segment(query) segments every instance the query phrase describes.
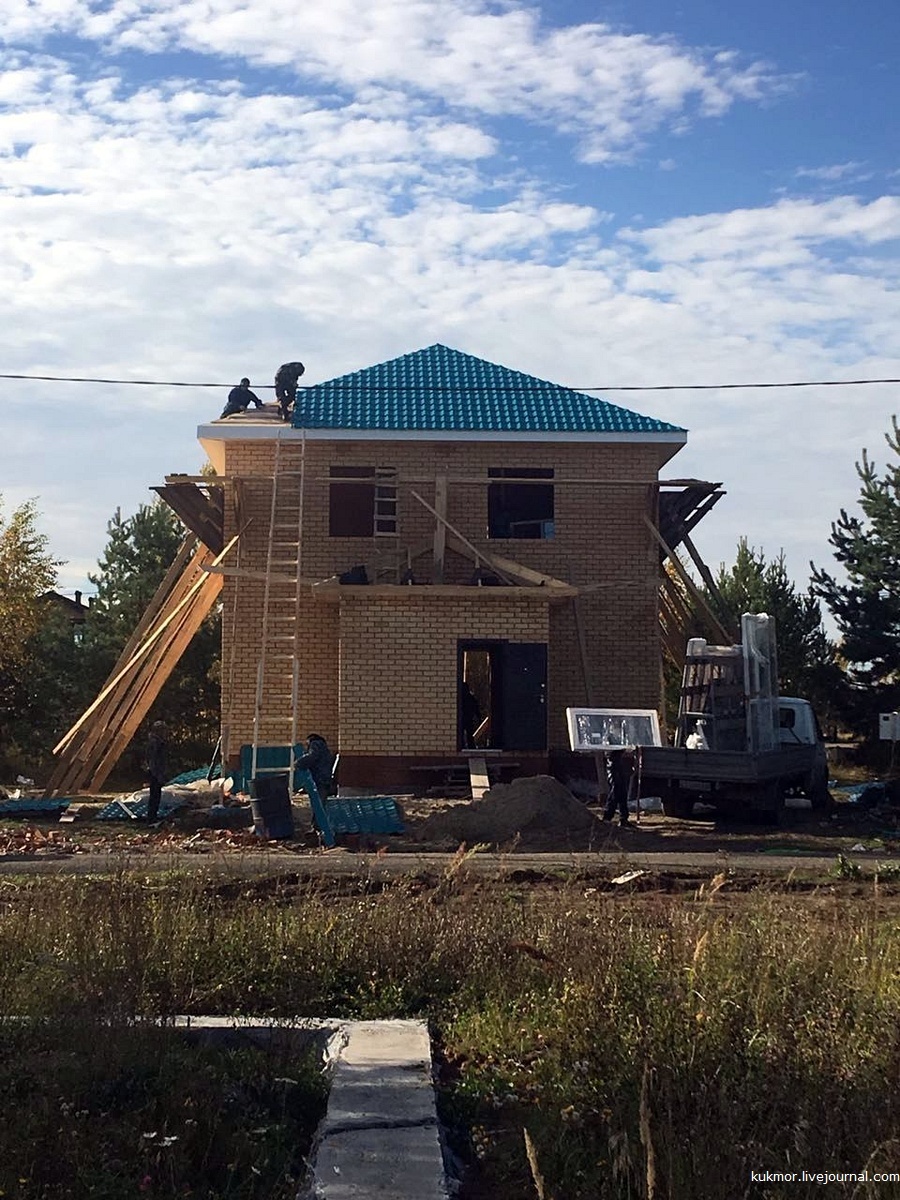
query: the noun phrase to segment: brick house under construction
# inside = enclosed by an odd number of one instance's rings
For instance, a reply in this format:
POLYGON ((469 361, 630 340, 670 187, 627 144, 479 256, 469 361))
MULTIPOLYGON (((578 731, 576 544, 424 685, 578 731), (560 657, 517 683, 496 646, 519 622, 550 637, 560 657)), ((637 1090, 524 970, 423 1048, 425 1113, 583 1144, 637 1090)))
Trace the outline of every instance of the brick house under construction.
MULTIPOLYGON (((576 704, 656 709, 660 699, 660 470, 687 440, 685 430, 575 391, 438 345, 298 391, 290 427, 268 407, 204 424, 197 432, 224 490, 224 544, 237 540, 216 570, 223 575, 222 731, 225 758, 233 761, 243 745, 288 745, 316 730, 341 752, 341 784, 395 789, 421 787, 429 768, 452 763, 472 744, 514 764, 517 775, 547 770, 553 755, 568 750, 564 708, 576 704), (465 682, 476 697, 476 707, 464 700, 465 682)), ((668 509, 681 520, 714 501, 713 484, 684 504, 684 480, 668 509)))

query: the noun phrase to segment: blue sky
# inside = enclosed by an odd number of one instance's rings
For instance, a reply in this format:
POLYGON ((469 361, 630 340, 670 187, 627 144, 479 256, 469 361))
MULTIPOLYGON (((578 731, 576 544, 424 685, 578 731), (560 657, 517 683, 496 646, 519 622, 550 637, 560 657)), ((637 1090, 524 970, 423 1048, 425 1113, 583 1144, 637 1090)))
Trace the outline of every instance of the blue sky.
MULTIPOLYGON (((900 375, 898 80, 900 6, 887 0, 726 3, 719 0, 520 3, 515 0, 335 0, 299 7, 294 0, 103 0, 35 0, 4 18, 0 48, 0 372, 270 383, 279 362, 301 357, 313 383, 438 341, 563 384, 648 384, 900 375)), ((790 573, 805 586, 810 558, 829 564, 829 523, 859 494, 853 465, 865 445, 880 462, 898 389, 884 388, 650 393, 609 398, 691 430, 671 473, 723 480, 729 494, 697 531, 697 544, 712 565, 731 560, 741 534, 772 556, 784 548, 790 573)), ((82 587, 105 543, 105 523, 117 506, 131 513, 168 471, 196 471, 201 461, 195 428, 221 408, 217 392, 1 381, 7 445, 0 486, 7 507, 36 495, 66 589, 82 587)))

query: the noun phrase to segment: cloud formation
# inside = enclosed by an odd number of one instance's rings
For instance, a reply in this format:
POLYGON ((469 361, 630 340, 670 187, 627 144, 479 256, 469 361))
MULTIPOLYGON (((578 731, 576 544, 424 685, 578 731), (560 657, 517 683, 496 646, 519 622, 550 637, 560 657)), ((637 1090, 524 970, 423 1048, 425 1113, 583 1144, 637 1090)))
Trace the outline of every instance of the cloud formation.
MULTIPOLYGON (((233 381, 246 373, 261 388, 281 360, 303 358, 311 383, 438 340, 568 385, 653 383, 900 374, 898 271, 889 249, 900 233, 900 203, 895 196, 794 195, 723 211, 700 210, 643 224, 572 181, 573 155, 603 176, 626 170, 651 140, 650 161, 668 166, 670 143, 701 123, 787 94, 791 75, 728 52, 594 23, 554 27, 532 6, 464 0, 374 0, 366 7, 344 0, 305 10, 301 27, 294 3, 166 0, 35 0, 7 18, 0 61, 0 358, 3 371, 233 381), (546 148, 546 162, 520 153, 523 142, 546 148)), ((724 479, 732 495, 703 528, 712 560, 729 557, 740 533, 774 553, 783 545, 798 575, 813 552, 821 559, 829 521, 856 494, 852 458, 887 429, 891 398, 879 390, 851 393, 677 393, 624 397, 625 403, 692 429, 676 471, 724 479)), ((12 465, 0 487, 11 501, 38 493, 74 587, 102 548, 104 523, 118 504, 132 510, 166 471, 197 469, 196 425, 222 407, 219 392, 5 383, 12 465)))

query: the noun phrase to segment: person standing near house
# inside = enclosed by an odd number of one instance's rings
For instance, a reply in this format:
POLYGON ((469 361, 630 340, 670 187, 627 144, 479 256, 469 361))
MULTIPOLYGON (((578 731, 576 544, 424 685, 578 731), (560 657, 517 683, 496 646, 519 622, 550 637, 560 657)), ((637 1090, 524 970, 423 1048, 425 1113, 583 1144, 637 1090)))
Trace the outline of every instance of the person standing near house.
POLYGON ((249 378, 243 377, 239 385, 231 389, 228 396, 226 405, 219 419, 246 411, 252 402, 258 410, 263 407, 263 402, 251 391, 249 378))
POLYGON ((467 749, 475 749, 475 733, 481 721, 481 708, 478 700, 467 681, 463 679, 460 698, 463 736, 463 747, 467 749))
POLYGON ((289 362, 281 365, 275 375, 275 391, 282 417, 286 422, 289 418, 290 410, 294 403, 298 381, 305 371, 303 362, 289 362))
POLYGON ((147 769, 149 780, 149 793, 147 813, 147 820, 151 823, 157 821, 161 799, 162 789, 167 770, 167 749, 166 728, 162 721, 155 721, 151 727, 146 750, 147 769))
POLYGON ((331 794, 335 757, 323 736, 312 732, 308 738, 306 753, 295 758, 294 763, 295 769, 307 769, 311 774, 322 801, 331 794))
POLYGON ((616 749, 605 752, 605 764, 608 788, 603 820, 610 822, 618 809, 621 827, 629 824, 628 800, 629 796, 633 765, 628 751, 624 749, 616 749))

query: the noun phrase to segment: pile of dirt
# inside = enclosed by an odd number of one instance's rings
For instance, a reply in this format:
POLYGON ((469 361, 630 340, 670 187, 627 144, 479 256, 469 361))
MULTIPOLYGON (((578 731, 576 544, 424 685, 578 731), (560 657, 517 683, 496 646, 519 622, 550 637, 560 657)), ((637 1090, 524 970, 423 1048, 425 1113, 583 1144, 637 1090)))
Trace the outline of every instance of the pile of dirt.
POLYGON ((565 845, 576 842, 585 849, 599 826, 597 820, 566 787, 549 775, 518 778, 509 784, 495 784, 480 800, 453 806, 428 817, 417 830, 419 840, 437 843, 479 843, 502 844, 518 837, 523 844, 555 842, 565 845))

